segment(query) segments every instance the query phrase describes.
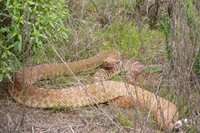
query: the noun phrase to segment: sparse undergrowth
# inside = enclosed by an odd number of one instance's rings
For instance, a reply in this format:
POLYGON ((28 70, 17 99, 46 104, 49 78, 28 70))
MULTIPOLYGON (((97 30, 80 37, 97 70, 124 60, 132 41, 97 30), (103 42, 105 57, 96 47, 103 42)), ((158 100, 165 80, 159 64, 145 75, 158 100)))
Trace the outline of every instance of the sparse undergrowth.
MULTIPOLYGON (((178 89, 176 85, 176 80, 168 73, 169 67, 167 60, 169 53, 166 49, 166 35, 164 29, 149 29, 149 26, 144 21, 140 21, 141 28, 130 14, 134 11, 134 4, 129 1, 123 1, 119 0, 115 3, 103 1, 98 1, 94 0, 94 4, 90 1, 78 1, 70 0, 69 10, 71 15, 68 17, 67 24, 71 30, 68 42, 62 42, 59 46, 58 44, 44 45, 42 50, 38 52, 29 60, 30 64, 62 62, 57 53, 66 61, 74 61, 84 59, 96 54, 100 51, 114 49, 118 50, 123 54, 124 58, 133 58, 139 61, 144 65, 148 75, 139 78, 137 85, 141 87, 157 94, 171 101, 177 105, 181 118, 196 116, 199 111, 199 107, 196 107, 200 96, 198 87, 191 92, 187 92, 187 90, 182 90, 186 92, 181 94, 181 90, 178 89), (185 97, 187 93, 190 93, 191 101, 189 102, 185 97), (95 9, 95 5, 98 5, 97 9, 95 9)), ((50 79, 38 82, 37 85, 45 86, 47 88, 58 88, 60 87, 76 85, 77 81, 72 77, 61 76, 57 77, 51 77, 50 79)), ((117 115, 111 113, 110 116, 117 121, 120 126, 131 128, 140 120, 128 115, 140 115, 142 112, 136 111, 125 112, 127 111, 123 111, 117 115)), ((91 71, 77 75, 81 82, 86 83, 90 83, 90 77, 95 73, 95 69, 91 71)), ((144 119, 148 121, 147 125, 151 125, 156 129, 156 124, 153 118, 145 111, 144 119)), ((187 128, 184 129, 189 132, 194 132, 198 130, 197 123, 187 128)), ((63 111, 56 107, 48 110, 52 114, 61 112, 63 111)), ((123 81, 122 75, 117 75, 111 80, 123 81)), ((96 122, 96 117, 93 115, 86 118, 96 122)), ((173 35, 169 34, 169 39, 171 39, 173 35)), ((112 104, 108 111, 112 111, 112 104)), ((197 86, 190 86, 191 88, 195 88, 197 86)), ((91 107, 85 107, 86 110, 91 107)), ((161 20, 161 23, 166 20, 161 20)), ((138 123, 142 125, 144 123, 138 123)), ((197 65, 198 67, 198 60, 197 65)))
MULTIPOLYGON (((164 68, 161 64, 163 64, 167 59, 169 54, 166 50, 165 40, 166 35, 166 31, 163 29, 149 29, 148 25, 144 24, 139 29, 136 24, 133 20, 127 20, 121 19, 122 16, 115 14, 111 11, 110 13, 113 14, 113 18, 108 21, 110 22, 102 26, 102 23, 100 23, 98 18, 103 14, 96 13, 91 4, 86 2, 82 10, 81 11, 71 8, 71 12, 75 10, 75 14, 71 16, 70 20, 73 25, 71 25, 71 31, 70 40, 66 44, 68 47, 70 43, 72 45, 67 49, 65 45, 61 45, 63 46, 56 49, 61 56, 67 61, 72 61, 87 58, 103 50, 116 49, 123 53, 124 58, 133 58, 142 62, 145 66, 147 71, 158 76, 154 79, 150 76, 139 79, 145 81, 138 81, 138 85, 144 88, 153 92, 157 92, 157 94, 168 99, 174 103, 178 106, 181 119, 189 111, 187 107, 187 101, 182 101, 183 97, 181 98, 175 87, 173 83, 169 83, 168 79, 160 79, 166 76, 161 73, 165 73, 164 68), (76 16, 81 15, 75 21, 73 17, 78 17, 76 16), (151 86, 148 82, 152 82, 151 86), (162 82, 161 84, 158 82, 162 82)), ((52 62, 50 61, 60 62, 60 60, 50 46, 42 54, 38 54, 36 58, 41 60, 38 62, 52 62), (45 56, 44 53, 46 58, 41 58, 45 56), (51 61, 48 59, 51 58, 51 61)), ((51 80, 53 80, 52 84, 62 85, 64 80, 66 86, 66 80, 69 84, 69 78, 58 77, 51 80)), ((131 122, 122 115, 120 115, 118 119, 122 126, 130 126, 131 122)), ((118 75, 111 80, 123 81, 122 77, 118 75)), ((87 82, 91 78, 86 79, 83 75, 78 77, 81 79, 83 77, 83 82, 87 82)), ((86 77, 90 77, 95 71, 93 70, 90 74, 86 74, 86 77)), ((107 11, 105 7, 101 7, 103 12, 103 10, 107 11)), ((195 107, 196 101, 191 106, 195 107)), ((151 117, 149 121, 154 121, 151 117)), ((171 35, 169 35, 168 38, 169 40, 171 35)), ((74 82, 76 85, 76 81, 71 81, 74 82)), ((167 20, 161 20, 162 22, 167 20)), ((126 9, 123 10, 127 11, 126 9)))

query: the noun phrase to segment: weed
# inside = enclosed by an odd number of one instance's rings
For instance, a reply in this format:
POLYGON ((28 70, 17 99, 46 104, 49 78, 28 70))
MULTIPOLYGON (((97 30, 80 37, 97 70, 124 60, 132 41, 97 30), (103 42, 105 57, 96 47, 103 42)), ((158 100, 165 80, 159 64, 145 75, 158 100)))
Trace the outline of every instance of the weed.
POLYGON ((120 113, 118 117, 118 121, 122 126, 131 127, 133 124, 131 121, 126 118, 126 116, 120 113))

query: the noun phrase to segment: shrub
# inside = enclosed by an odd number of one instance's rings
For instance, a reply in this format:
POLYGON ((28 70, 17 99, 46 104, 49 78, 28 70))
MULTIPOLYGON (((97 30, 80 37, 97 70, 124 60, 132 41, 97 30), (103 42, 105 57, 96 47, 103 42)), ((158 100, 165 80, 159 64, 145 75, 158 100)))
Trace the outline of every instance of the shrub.
POLYGON ((65 0, 60 0, 56 1, 50 0, 37 1, 33 0, 6 0, 0 2, 1 8, 0 18, 2 18, 0 22, 0 54, 0 82, 4 74, 9 77, 10 73, 14 71, 19 67, 20 63, 24 60, 30 55, 36 54, 44 45, 50 43, 54 43, 58 44, 64 40, 65 42, 68 37, 68 29, 65 25, 65 22, 68 15, 68 10, 66 5, 65 0), (4 20, 10 20, 8 22, 4 20))

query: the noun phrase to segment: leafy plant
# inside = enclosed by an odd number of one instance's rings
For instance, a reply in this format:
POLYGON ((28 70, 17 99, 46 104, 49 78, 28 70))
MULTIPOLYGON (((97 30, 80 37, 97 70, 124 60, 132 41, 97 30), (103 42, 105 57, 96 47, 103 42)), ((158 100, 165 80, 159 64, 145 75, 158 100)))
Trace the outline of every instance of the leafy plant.
POLYGON ((69 29, 65 26, 65 22, 68 15, 68 9, 66 5, 65 0, 60 0, 56 1, 48 0, 39 1, 29 0, 6 0, 0 2, 1 4, 0 8, 1 8, 0 18, 4 18, 0 22, 1 27, 0 30, 0 72, 0 82, 4 74, 8 75, 19 67, 20 63, 24 60, 30 55, 35 54, 43 48, 45 44, 54 43, 58 44, 63 41, 66 41, 68 37, 68 33, 69 29), (9 24, 6 24, 5 19, 9 18, 9 24))

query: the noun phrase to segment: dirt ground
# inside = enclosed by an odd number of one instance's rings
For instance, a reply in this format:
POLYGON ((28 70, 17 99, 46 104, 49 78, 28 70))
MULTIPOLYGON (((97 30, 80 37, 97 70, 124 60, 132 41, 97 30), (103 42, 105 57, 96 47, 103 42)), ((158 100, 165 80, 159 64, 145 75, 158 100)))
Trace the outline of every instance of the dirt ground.
POLYGON ((151 118, 147 117, 148 115, 142 112, 137 111, 132 108, 128 109, 122 108, 112 104, 103 104, 98 107, 94 106, 85 107, 67 110, 45 109, 47 110, 25 107, 17 103, 8 95, 6 87, 8 83, 3 81, 0 86, 0 133, 13 133, 15 132, 24 133, 74 133, 79 132, 77 133, 86 132, 94 133, 98 132, 101 133, 130 132, 144 132, 153 133, 159 131, 155 123, 151 118))

